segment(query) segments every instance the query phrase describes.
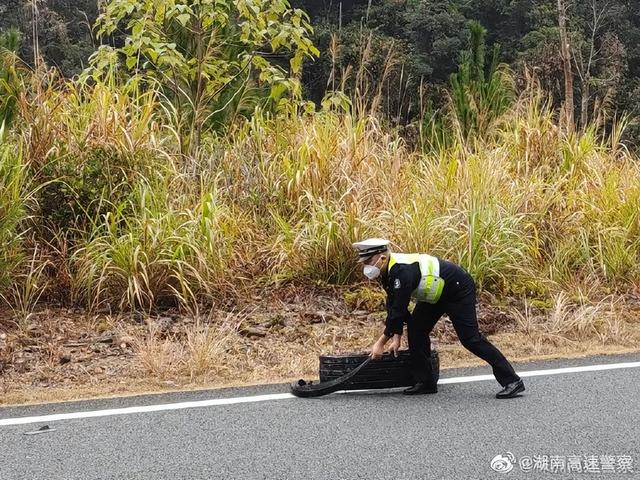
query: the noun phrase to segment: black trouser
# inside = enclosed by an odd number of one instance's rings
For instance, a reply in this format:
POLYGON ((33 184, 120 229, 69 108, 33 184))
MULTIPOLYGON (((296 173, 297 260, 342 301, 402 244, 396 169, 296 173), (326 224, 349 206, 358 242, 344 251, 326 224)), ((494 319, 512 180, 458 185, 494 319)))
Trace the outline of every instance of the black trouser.
POLYGON ((444 313, 448 314, 459 339, 465 348, 492 366, 494 377, 503 386, 516 381, 520 378, 504 355, 479 332, 476 312, 476 301, 475 284, 471 276, 461 269, 460 273, 449 287, 446 297, 442 298, 437 304, 418 302, 407 325, 409 346, 412 365, 412 371, 415 381, 429 384, 433 382, 432 366, 430 362, 431 350, 429 335, 436 323, 444 313))

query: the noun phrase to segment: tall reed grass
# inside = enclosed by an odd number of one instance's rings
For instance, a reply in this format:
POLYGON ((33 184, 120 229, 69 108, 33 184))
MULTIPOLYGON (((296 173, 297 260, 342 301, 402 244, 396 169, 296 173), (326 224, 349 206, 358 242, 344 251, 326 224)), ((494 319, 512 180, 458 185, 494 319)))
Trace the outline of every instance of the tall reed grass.
POLYGON ((0 128, 0 269, 0 289, 10 287, 12 283, 12 275, 23 257, 23 242, 27 225, 29 203, 32 197, 28 187, 29 182, 27 169, 23 161, 22 153, 18 147, 10 141, 5 133, 4 128, 0 128))
POLYGON ((84 305, 149 311, 166 304, 190 308, 213 301, 240 287, 282 281, 317 281, 344 284, 359 278, 350 244, 358 238, 376 235, 389 237, 398 251, 425 251, 460 263, 472 273, 481 287, 498 295, 524 295, 546 299, 562 291, 588 291, 600 296, 630 288, 640 280, 640 162, 619 142, 624 121, 606 138, 591 129, 567 137, 557 128, 556 119, 540 91, 532 87, 492 124, 490 133, 468 141, 455 135, 436 150, 415 150, 374 115, 357 115, 329 108, 316 113, 285 112, 275 116, 257 111, 251 120, 234 125, 225 136, 207 136, 196 159, 184 155, 170 117, 153 90, 124 89, 113 84, 86 85, 75 81, 22 100, 22 127, 12 136, 14 144, 0 154, 2 266, 0 273, 7 287, 12 256, 26 246, 19 235, 21 219, 29 214, 41 219, 45 210, 48 229, 41 229, 36 241, 47 242, 47 231, 65 229, 73 234, 66 264, 70 273, 69 298, 84 305), (57 181, 37 195, 38 205, 30 204, 22 184, 57 181))

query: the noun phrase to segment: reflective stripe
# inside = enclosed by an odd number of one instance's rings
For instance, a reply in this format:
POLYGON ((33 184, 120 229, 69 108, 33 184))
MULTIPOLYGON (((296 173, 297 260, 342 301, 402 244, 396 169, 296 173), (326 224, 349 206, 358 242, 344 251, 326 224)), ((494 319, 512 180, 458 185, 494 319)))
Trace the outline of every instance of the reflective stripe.
POLYGON ((439 262, 437 258, 426 254, 390 254, 389 267, 389 271, 396 263, 405 264, 419 263, 421 278, 419 285, 411 294, 417 301, 421 301, 429 303, 437 303, 442 293, 445 281, 439 276, 440 270, 439 262))
POLYGON ((443 279, 441 278, 439 278, 438 284, 435 295, 436 302, 440 299, 445 283, 443 279))
POLYGON ((424 288, 420 289, 428 296, 428 294, 432 289, 434 280, 433 275, 433 263, 426 258, 422 257, 420 262, 421 272, 424 279, 426 273, 425 283, 424 288))

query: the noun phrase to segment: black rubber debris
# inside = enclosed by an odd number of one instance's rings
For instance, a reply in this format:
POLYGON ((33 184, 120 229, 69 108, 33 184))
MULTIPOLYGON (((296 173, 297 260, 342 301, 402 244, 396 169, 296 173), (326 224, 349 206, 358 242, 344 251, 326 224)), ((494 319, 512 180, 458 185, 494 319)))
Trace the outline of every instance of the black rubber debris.
POLYGON ((344 389, 343 384, 353 377, 369 363, 371 359, 367 357, 363 362, 344 375, 335 379, 329 381, 317 383, 311 382, 307 382, 301 379, 291 385, 291 390, 294 395, 305 398, 323 396, 344 389))
MULTIPOLYGON (((373 361, 360 371, 357 376, 348 379, 344 385, 344 390, 349 390, 404 387, 413 385, 414 381, 411 372, 410 355, 408 350, 398 351, 398 358, 389 353, 384 354, 381 360, 373 361)), ((368 357, 368 353, 360 353, 358 354, 334 355, 321 355, 319 361, 319 376, 320 382, 330 381, 340 377, 352 370, 354 366, 363 362, 368 357)), ((438 352, 432 349, 431 356, 431 363, 434 381, 438 383, 440 366, 438 352)))
MULTIPOLYGON (((414 384, 411 372, 409 350, 398 351, 398 358, 389 353, 384 354, 381 360, 373 361, 369 358, 368 353, 363 353, 339 355, 320 355, 320 382, 308 382, 301 379, 291 385, 291 392, 298 397, 318 397, 341 390, 380 389, 410 386, 414 384)), ((439 354, 432 350, 431 361, 434 379, 437 383, 439 377, 439 354)))

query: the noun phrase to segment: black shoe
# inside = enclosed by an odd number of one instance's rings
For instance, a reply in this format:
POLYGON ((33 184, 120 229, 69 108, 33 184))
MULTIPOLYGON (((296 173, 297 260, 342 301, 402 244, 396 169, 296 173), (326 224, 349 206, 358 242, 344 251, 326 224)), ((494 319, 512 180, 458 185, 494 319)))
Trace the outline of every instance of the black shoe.
POLYGON ((522 379, 511 383, 505 386, 501 391, 496 394, 496 398, 502 399, 511 398, 516 396, 525 390, 525 387, 522 379))
POLYGON ((402 392, 406 395, 432 394, 437 393, 437 385, 432 385, 420 382, 418 382, 413 386, 406 389, 402 392))

